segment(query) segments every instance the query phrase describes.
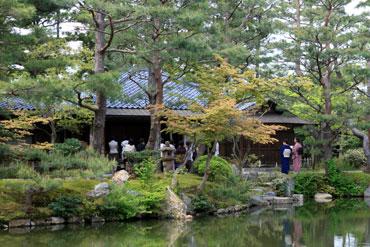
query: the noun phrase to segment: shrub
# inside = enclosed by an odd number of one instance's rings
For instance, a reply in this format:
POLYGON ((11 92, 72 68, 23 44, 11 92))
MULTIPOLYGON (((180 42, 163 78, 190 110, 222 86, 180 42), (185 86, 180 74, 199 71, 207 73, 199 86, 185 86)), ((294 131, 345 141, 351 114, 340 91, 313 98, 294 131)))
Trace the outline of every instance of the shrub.
POLYGON ((59 143, 55 144, 55 151, 63 153, 65 155, 69 155, 74 154, 81 150, 82 148, 82 146, 79 140, 74 138, 70 138, 65 140, 64 143, 59 143))
POLYGON ((144 187, 140 185, 134 189, 129 188, 125 186, 114 186, 110 194, 104 198, 104 204, 100 208, 100 212, 103 216, 122 219, 127 219, 154 212, 160 209, 162 201, 165 199, 164 187, 160 185, 154 185, 149 189, 144 187))
POLYGON ((243 203, 244 203, 249 200, 250 185, 248 181, 244 179, 237 176, 231 176, 224 182, 220 183, 216 185, 216 186, 209 191, 209 195, 217 202, 223 201, 223 202, 227 201, 231 201, 232 204, 243 203))
POLYGON ((9 161, 13 158, 14 154, 13 150, 11 149, 9 145, 0 143, 0 163, 3 163, 9 161))
POLYGON ((364 153, 363 149, 348 149, 343 155, 343 159, 346 163, 355 168, 359 168, 362 166, 366 164, 366 157, 364 153))
POLYGON ((295 187, 294 185, 295 193, 302 194, 306 196, 312 197, 318 192, 328 192, 327 189, 327 181, 324 174, 321 174, 309 172, 301 172, 294 177, 295 181, 295 187))
POLYGON ((358 196, 362 195, 363 191, 359 185, 350 177, 344 175, 336 166, 334 161, 333 160, 329 160, 327 164, 328 174, 327 172, 328 181, 331 186, 335 188, 335 195, 341 197, 358 196))
POLYGON ((17 178, 26 179, 38 179, 40 178, 40 174, 36 172, 33 168, 26 164, 20 163, 16 164, 18 165, 17 173, 16 174, 17 178))
POLYGON ((214 205, 209 201, 207 196, 202 195, 198 195, 194 197, 191 202, 193 211, 196 213, 207 213, 212 211, 213 209, 214 211, 214 205))
POLYGON ((159 151, 149 150, 142 150, 144 151, 136 152, 129 152, 125 153, 125 156, 130 164, 137 164, 141 163, 146 160, 151 159, 155 161, 155 162, 159 161, 160 157, 160 153, 159 151))
POLYGON ((44 151, 39 149, 33 148, 26 148, 23 152, 23 159, 27 161, 38 161, 38 162, 42 160, 46 159, 47 155, 48 154, 44 151))
MULTIPOLYGON (((217 156, 213 156, 210 162, 210 173, 209 177, 212 181, 213 180, 220 178, 227 178, 231 176, 232 174, 232 169, 229 163, 225 160, 220 157, 217 156)), ((194 164, 194 168, 196 169, 198 174, 202 176, 204 174, 205 170, 206 163, 207 157, 206 155, 199 157, 194 164)))
POLYGON ((82 211, 82 199, 76 196, 61 196, 55 201, 49 204, 48 207, 52 210, 54 215, 57 216, 64 217, 79 216, 82 211))
POLYGON ((157 168, 157 165, 155 161, 151 158, 149 158, 134 166, 134 169, 133 169, 136 176, 137 176, 146 183, 150 181, 152 179, 157 168))

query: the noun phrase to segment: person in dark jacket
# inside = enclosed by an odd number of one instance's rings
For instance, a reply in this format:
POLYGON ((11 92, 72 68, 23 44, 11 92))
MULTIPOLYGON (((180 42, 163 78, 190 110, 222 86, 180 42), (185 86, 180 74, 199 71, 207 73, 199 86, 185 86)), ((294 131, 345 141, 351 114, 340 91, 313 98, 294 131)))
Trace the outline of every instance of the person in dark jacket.
POLYGON ((289 164, 292 152, 292 150, 290 146, 288 145, 286 139, 285 141, 284 139, 283 144, 280 148, 279 153, 280 153, 281 165, 281 172, 287 174, 289 173, 289 164))
POLYGON ((139 143, 136 147, 136 151, 140 152, 141 151, 145 150, 146 143, 145 142, 143 138, 140 138, 139 143))

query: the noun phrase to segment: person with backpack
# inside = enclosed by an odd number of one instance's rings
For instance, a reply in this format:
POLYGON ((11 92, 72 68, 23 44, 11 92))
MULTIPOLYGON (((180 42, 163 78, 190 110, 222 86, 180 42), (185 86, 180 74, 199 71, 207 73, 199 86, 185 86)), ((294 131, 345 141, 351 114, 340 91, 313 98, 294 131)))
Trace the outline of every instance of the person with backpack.
POLYGON ((302 164, 303 146, 298 138, 294 138, 294 145, 292 150, 293 156, 292 154, 293 164, 293 171, 296 172, 300 172, 302 164))
POLYGON ((283 145, 281 146, 279 151, 281 160, 281 172, 287 174, 288 174, 290 169, 289 164, 291 156, 292 150, 290 146, 288 145, 286 140, 284 140, 283 143, 283 145))

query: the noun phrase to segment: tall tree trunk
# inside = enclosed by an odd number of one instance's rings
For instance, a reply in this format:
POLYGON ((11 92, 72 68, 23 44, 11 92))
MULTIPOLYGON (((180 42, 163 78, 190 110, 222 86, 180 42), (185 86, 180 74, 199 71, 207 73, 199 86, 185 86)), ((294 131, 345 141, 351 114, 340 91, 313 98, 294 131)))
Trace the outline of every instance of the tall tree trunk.
POLYGON ((57 135, 56 127, 54 121, 51 121, 49 124, 51 131, 51 140, 50 140, 52 144, 56 143, 57 135))
POLYGON ((210 170, 210 163, 215 151, 216 147, 216 145, 217 141, 215 141, 211 150, 208 150, 208 152, 205 167, 205 171, 201 182, 199 186, 198 187, 198 192, 201 193, 204 191, 206 184, 207 181, 209 176, 210 170))
MULTIPOLYGON (((100 153, 104 153, 104 142, 105 128, 106 106, 106 97, 103 92, 97 90, 96 95, 96 102, 97 110, 95 110, 94 120, 92 127, 92 141, 91 145, 94 149, 100 153)), ((104 33, 105 31, 105 15, 100 12, 96 12, 97 28, 95 35, 95 55, 94 59, 95 65, 94 72, 95 74, 104 72, 104 58, 105 54, 102 50, 105 45, 104 33)))
MULTIPOLYGON (((163 88, 162 73, 160 52, 156 50, 153 53, 151 61, 151 69, 148 71, 152 73, 149 76, 151 81, 148 83, 153 83, 153 86, 155 86, 155 104, 151 106, 150 113, 150 120, 151 120, 149 137, 148 139, 147 148, 155 150, 159 150, 161 135, 161 129, 160 118, 158 115, 158 110, 163 104, 163 88)), ((153 21, 154 28, 153 37, 153 41, 154 43, 158 41, 160 30, 160 20, 156 17, 153 21)))
MULTIPOLYGON (((297 38, 296 45, 297 46, 296 48, 298 51, 297 58, 295 61, 295 72, 297 76, 303 76, 303 74, 301 68, 301 51, 300 53, 301 46, 301 42, 297 38)), ((295 0, 295 4, 296 12, 295 16, 294 25, 297 29, 300 29, 301 23, 301 0, 295 0)))
POLYGON ((322 134, 324 144, 323 148, 324 154, 324 161, 327 161, 332 158, 332 150, 333 134, 331 128, 330 117, 332 114, 331 92, 331 90, 330 72, 326 71, 322 79, 322 84, 324 88, 323 97, 324 95, 325 109, 325 113, 324 111, 325 119, 322 127, 323 136, 322 134))

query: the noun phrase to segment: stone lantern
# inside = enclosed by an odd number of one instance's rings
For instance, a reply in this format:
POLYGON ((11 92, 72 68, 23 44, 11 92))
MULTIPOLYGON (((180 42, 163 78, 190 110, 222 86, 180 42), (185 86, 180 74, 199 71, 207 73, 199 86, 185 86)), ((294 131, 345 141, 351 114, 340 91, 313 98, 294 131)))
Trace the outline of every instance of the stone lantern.
POLYGON ((174 154, 175 150, 170 144, 167 140, 165 143, 165 146, 160 150, 162 153, 162 159, 161 157, 163 164, 164 172, 171 171, 173 171, 175 166, 175 156, 174 154))

